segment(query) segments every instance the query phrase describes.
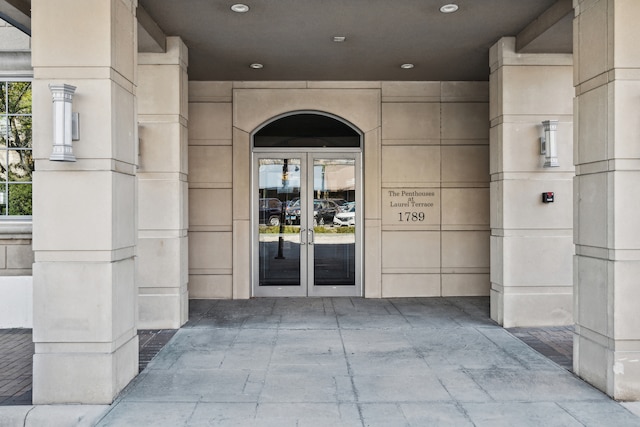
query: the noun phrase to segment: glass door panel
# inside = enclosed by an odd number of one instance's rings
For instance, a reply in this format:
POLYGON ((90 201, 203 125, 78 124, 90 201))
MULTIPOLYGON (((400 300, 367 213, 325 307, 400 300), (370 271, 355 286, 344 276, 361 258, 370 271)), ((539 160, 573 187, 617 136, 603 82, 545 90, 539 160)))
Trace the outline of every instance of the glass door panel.
POLYGON ((309 293, 316 295, 355 295, 356 277, 356 228, 358 223, 356 215, 356 162, 354 158, 331 158, 313 157, 310 184, 314 187, 310 190, 313 194, 313 241, 309 241, 310 277, 310 282, 313 286, 309 293))
POLYGON ((280 153, 264 153, 254 154, 254 165, 253 228, 254 232, 253 259, 253 296, 361 296, 359 231, 361 222, 359 218, 359 153, 329 154, 303 152, 297 155, 288 155, 280 153))
POLYGON ((301 248, 301 239, 307 237, 302 235, 301 217, 304 213, 303 205, 300 200, 301 192, 301 158, 273 158, 258 158, 257 165, 258 188, 257 207, 257 225, 258 241, 257 246, 258 287, 257 294, 261 294, 260 288, 271 288, 271 292, 276 295, 289 296, 306 295, 303 278, 305 272, 306 254, 301 248))

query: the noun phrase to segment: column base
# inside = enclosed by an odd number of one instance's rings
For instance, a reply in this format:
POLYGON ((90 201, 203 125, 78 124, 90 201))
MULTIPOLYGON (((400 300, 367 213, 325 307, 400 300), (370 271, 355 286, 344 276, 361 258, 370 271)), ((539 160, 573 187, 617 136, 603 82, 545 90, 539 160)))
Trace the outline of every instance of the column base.
POLYGON ((142 292, 153 292, 153 289, 141 288, 141 292, 138 298, 139 317, 138 322, 138 329, 178 329, 188 321, 188 293, 185 285, 184 290, 163 288, 160 290, 173 292, 169 294, 158 293, 148 294, 142 292))
POLYGON ((584 336, 578 332, 574 339, 574 372, 580 377, 616 400, 629 401, 640 401, 640 341, 614 341, 596 334, 597 339, 593 339, 594 332, 583 330, 584 336), (638 349, 627 351, 617 351, 607 348, 607 344, 614 347, 634 347, 638 349))
POLYGON ((164 230, 167 236, 161 237, 152 237, 146 236, 147 232, 140 231, 141 236, 138 241, 138 266, 137 273, 138 295, 138 329, 179 329, 188 319, 188 241, 185 230, 174 230, 175 234, 186 234, 183 236, 171 236, 171 231, 164 230))
POLYGON ((493 284, 490 295, 491 318, 505 328, 518 327, 564 326, 573 324, 573 299, 571 287, 567 287, 568 291, 563 292, 545 293, 526 293, 519 289, 517 293, 511 293, 503 288, 501 290, 493 284))
POLYGON ((42 344, 37 345, 33 361, 33 404, 37 405, 46 404, 111 404, 120 391, 138 374, 138 336, 135 335, 112 353, 85 353, 77 352, 78 346, 91 344, 62 344, 70 348, 68 352, 57 351, 56 353, 38 353, 38 346, 47 346, 42 344))

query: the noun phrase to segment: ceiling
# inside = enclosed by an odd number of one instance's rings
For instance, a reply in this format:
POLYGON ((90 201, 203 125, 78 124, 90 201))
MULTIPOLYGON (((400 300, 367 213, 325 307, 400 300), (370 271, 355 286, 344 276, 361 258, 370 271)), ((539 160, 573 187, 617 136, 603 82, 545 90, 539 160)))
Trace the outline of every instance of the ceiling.
MULTIPOLYGON (((189 80, 371 80, 476 81, 489 80, 488 49, 502 36, 516 36, 520 52, 569 53, 572 49, 572 0, 244 0, 251 9, 246 13, 231 12, 230 5, 241 0, 139 0, 139 21, 148 32, 169 36, 180 36, 189 48, 189 80), (447 3, 455 3, 460 7, 456 13, 441 14, 440 7, 447 3), (334 35, 347 37, 344 42, 333 42, 334 35), (401 69, 400 64, 413 63, 413 69, 401 69), (263 64, 263 69, 251 69, 251 63, 263 64)), ((0 18, 4 7, 11 7, 30 2, 26 0, 0 0, 0 18)), ((145 32, 140 31, 140 39, 144 40, 145 32)))
MULTIPOLYGON (((189 48, 189 80, 389 80, 466 81, 489 80, 488 49, 502 36, 515 36, 554 4, 554 0, 245 0, 250 9, 248 13, 235 13, 229 9, 235 0, 138 0, 166 35, 179 35, 189 48), (440 6, 453 1, 460 7, 456 13, 441 14, 440 6), (333 36, 345 36, 346 40, 340 44, 332 41, 333 36), (399 68, 403 63, 413 63, 415 68, 407 70, 399 68), (253 63, 262 63, 264 68, 257 70, 248 67, 253 63)), ((571 51, 572 41, 571 18, 566 26, 559 22, 539 37, 535 51, 558 52, 571 51)))

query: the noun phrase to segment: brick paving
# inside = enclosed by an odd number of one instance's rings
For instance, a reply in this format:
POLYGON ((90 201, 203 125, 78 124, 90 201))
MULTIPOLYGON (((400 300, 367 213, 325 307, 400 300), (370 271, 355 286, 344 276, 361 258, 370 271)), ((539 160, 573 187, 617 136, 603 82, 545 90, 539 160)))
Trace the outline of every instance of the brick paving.
POLYGON ((524 342, 532 348, 571 372, 573 368, 573 340, 574 326, 563 326, 561 327, 529 328, 508 328, 507 331, 524 342))
POLYGON ((32 333, 30 329, 0 329, 0 405, 30 405, 32 398, 32 356, 34 352, 34 345, 32 341, 32 333))
POLYGON ((178 330, 138 330, 139 344, 139 372, 142 372, 153 358, 175 334, 178 330))
MULTIPOLYGON (((32 329, 0 329, 0 406, 17 405, 32 405, 32 357, 34 353, 34 345, 32 341, 32 329)), ((140 373, 178 330, 139 330, 139 367, 140 373)))

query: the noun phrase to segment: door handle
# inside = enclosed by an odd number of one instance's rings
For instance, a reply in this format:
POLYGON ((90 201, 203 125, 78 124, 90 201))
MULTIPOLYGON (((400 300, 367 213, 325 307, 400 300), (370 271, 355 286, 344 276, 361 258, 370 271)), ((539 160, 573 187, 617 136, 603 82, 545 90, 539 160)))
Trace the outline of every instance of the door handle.
POLYGON ((314 243, 314 232, 311 228, 310 230, 309 228, 308 233, 309 238, 308 243, 309 245, 313 245, 314 243))
POLYGON ((306 244, 305 237, 305 230, 306 229, 302 228, 300 230, 300 244, 302 245, 306 244))

